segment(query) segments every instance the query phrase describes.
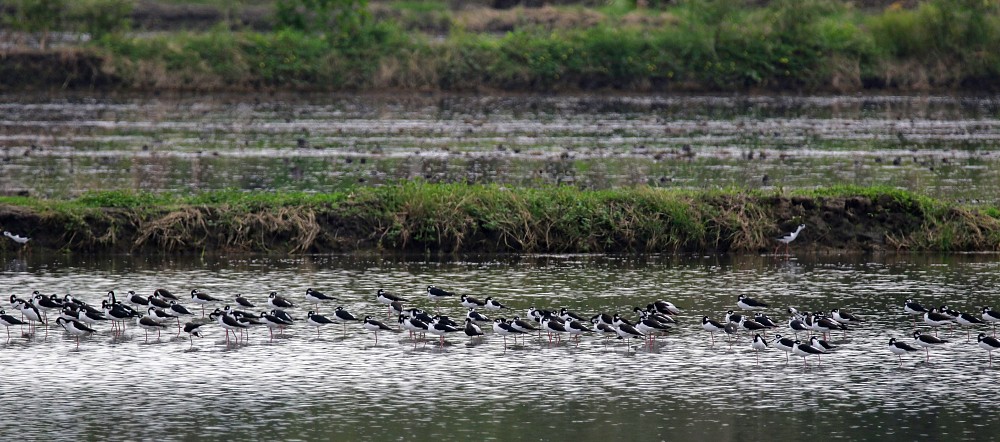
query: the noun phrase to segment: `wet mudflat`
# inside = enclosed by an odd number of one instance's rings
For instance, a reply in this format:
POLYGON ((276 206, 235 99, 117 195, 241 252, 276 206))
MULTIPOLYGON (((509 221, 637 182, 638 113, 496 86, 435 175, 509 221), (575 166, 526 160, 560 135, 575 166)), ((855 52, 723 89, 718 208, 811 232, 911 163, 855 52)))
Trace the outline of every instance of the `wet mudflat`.
POLYGON ((0 175, 0 192, 65 197, 92 189, 128 189, 158 191, 214 190, 219 188, 330 191, 357 184, 380 184, 409 179, 523 185, 571 184, 588 188, 605 188, 638 184, 695 189, 737 186, 756 188, 804 188, 842 184, 895 186, 946 199, 993 203, 1000 178, 997 155, 1000 144, 1000 106, 994 97, 841 96, 819 97, 755 96, 573 96, 541 97, 504 96, 272 95, 177 96, 169 97, 4 95, 0 104, 0 149, 4 173, 0 175))

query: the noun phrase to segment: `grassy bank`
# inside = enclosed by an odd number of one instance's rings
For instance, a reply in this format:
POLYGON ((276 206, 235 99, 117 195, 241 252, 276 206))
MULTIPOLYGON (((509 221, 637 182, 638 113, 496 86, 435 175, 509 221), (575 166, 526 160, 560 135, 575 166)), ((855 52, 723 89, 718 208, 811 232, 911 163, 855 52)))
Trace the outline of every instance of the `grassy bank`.
MULTIPOLYGON (((764 252, 773 249, 776 237, 802 223, 808 226, 794 246, 801 250, 828 251, 922 250, 935 251, 1000 251, 1000 212, 995 208, 969 209, 889 188, 827 188, 788 194, 741 191, 672 191, 645 187, 603 191, 585 191, 567 187, 533 189, 409 183, 398 186, 362 187, 331 194, 217 192, 186 196, 114 192, 89 194, 73 200, 59 201, 14 197, 0 198, 0 227, 32 238, 30 248, 77 252, 90 251, 188 253, 211 251, 242 251, 290 253, 370 250, 439 253, 492 252, 590 252, 607 253, 630 252, 764 252)), ((3 241, 2 249, 12 251, 18 248, 12 241, 3 241)))
POLYGON ((907 9, 896 4, 884 9, 858 10, 849 2, 833 0, 774 0, 757 7, 737 0, 689 0, 676 2, 649 2, 663 7, 639 8, 621 1, 604 8, 562 7, 474 13, 453 12, 436 2, 397 2, 379 6, 375 19, 366 20, 348 35, 296 30, 256 31, 225 25, 206 31, 182 31, 139 35, 123 32, 102 33, 90 43, 50 50, 47 60, 35 50, 9 50, 0 66, 0 88, 37 87, 119 87, 146 90, 179 89, 220 90, 248 89, 473 91, 477 90, 570 91, 612 89, 630 91, 731 91, 758 90, 854 91, 868 88, 909 90, 1000 89, 1000 30, 1000 10, 995 2, 972 0, 927 0, 907 9), (83 63, 91 69, 68 69, 80 64, 75 58, 100 61, 83 63), (47 71, 68 72, 60 83, 47 71))

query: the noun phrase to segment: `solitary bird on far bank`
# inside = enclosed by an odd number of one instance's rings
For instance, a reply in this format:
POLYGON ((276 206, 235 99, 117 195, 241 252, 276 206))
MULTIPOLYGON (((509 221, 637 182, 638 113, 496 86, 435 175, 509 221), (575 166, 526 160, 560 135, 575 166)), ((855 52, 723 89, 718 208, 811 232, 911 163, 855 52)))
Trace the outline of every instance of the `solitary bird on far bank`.
POLYGON ((800 232, 806 227, 804 224, 800 224, 795 231, 781 237, 777 238, 779 244, 775 247, 774 252, 776 254, 782 243, 785 245, 785 254, 788 255, 789 253, 789 244, 796 239, 800 232))

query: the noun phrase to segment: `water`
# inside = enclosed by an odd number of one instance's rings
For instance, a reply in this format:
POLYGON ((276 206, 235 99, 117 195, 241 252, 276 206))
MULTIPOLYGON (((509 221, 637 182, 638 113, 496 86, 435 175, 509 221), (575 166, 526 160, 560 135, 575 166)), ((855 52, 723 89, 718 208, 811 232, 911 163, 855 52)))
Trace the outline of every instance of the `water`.
POLYGON ((590 189, 644 184, 661 187, 696 189, 735 186, 770 189, 806 188, 843 184, 896 186, 947 199, 995 204, 1000 178, 1000 104, 996 97, 858 96, 804 97, 768 96, 504 96, 270 95, 160 96, 16 95, 0 95, 0 192, 63 197, 94 189, 136 189, 158 191, 214 190, 219 188, 330 191, 361 183, 376 185, 406 179, 522 185, 569 184, 590 189))
MULTIPOLYGON (((269 343, 266 329, 252 330, 248 345, 226 346, 222 330, 212 325, 193 345, 168 333, 146 344, 142 331, 130 326, 124 338, 113 338, 106 325, 75 349, 75 340, 54 329, 26 340, 17 334, 0 348, 7 385, 5 432, 41 439, 263 439, 416 440, 742 440, 766 438, 776 440, 990 440, 999 428, 995 416, 996 370, 987 366, 987 353, 966 340, 965 330, 941 331, 950 344, 932 350, 929 364, 918 354, 905 356, 901 367, 886 347, 889 336, 909 341, 913 327, 900 308, 906 298, 974 313, 980 305, 997 304, 998 265, 995 255, 892 255, 876 257, 834 256, 776 259, 772 257, 612 257, 585 255, 471 258, 457 261, 351 256, 257 257, 31 256, 3 261, 2 293, 71 293, 85 301, 100 302, 106 291, 150 293, 159 286, 181 293, 197 288, 225 298, 239 292, 262 304, 268 291, 276 290, 301 303, 308 286, 338 297, 349 312, 385 318, 385 307, 373 301, 377 288, 391 289, 411 298, 412 304, 458 317, 464 313, 455 300, 435 306, 421 294, 427 283, 482 297, 493 295, 523 315, 526 307, 567 308, 587 315, 598 310, 629 312, 631 306, 666 298, 684 309, 679 325, 652 350, 587 336, 578 344, 551 345, 535 337, 505 351, 501 338, 490 335, 474 346, 465 336, 449 336, 446 347, 410 341, 405 334, 381 333, 378 345, 359 325, 319 329, 296 324, 284 337, 269 343), (805 366, 774 349, 761 353, 758 366, 747 341, 710 346, 710 336, 698 326, 701 315, 720 318, 741 292, 771 304, 770 316, 783 320, 785 306, 809 310, 847 309, 861 316, 866 323, 834 339, 841 349, 805 366)), ((302 305, 292 312, 302 317, 309 306, 302 305)))

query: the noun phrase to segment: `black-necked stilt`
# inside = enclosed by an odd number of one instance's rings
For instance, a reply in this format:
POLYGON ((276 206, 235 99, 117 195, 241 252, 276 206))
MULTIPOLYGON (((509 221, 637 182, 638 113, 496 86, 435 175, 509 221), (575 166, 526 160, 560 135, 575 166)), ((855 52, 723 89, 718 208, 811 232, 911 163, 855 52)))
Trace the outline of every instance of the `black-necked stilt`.
POLYGON ((334 319, 338 322, 342 322, 344 326, 343 328, 345 338, 346 336, 346 322, 359 321, 361 320, 346 310, 342 306, 338 306, 334 312, 334 319))
MULTIPOLYGON (((46 325, 40 312, 37 307, 32 304, 31 303, 21 299, 17 299, 17 303, 13 306, 20 311, 23 317, 28 321, 29 333, 32 333, 36 322, 41 324, 46 325)), ((47 334, 47 327, 46 329, 46 336, 47 334)))
POLYGON ((236 333, 249 327, 249 326, 239 322, 234 316, 225 313, 217 308, 208 316, 212 319, 216 320, 220 326, 226 330, 226 343, 229 344, 229 333, 231 330, 238 346, 239 343, 239 335, 236 333))
POLYGON ((735 313, 733 310, 728 310, 724 317, 724 321, 729 323, 733 323, 738 325, 743 319, 743 315, 735 313))
POLYGON ((180 301, 180 298, 175 295, 167 290, 162 288, 154 289, 153 295, 169 301, 180 301))
POLYGON ((759 365, 759 351, 768 349, 768 342, 759 334, 754 334, 754 338, 751 343, 751 347, 755 352, 755 356, 757 364, 759 365))
POLYGON ((794 340, 795 344, 792 349, 793 354, 803 357, 803 361, 804 365, 808 365, 806 358, 808 356, 818 356, 824 353, 822 350, 818 349, 807 343, 802 343, 799 341, 795 341, 794 340))
POLYGON ((950 308, 946 304, 940 306, 938 310, 939 313, 943 314, 953 320, 955 320, 959 313, 959 312, 950 308))
POLYGON ((936 328, 948 325, 952 323, 952 318, 945 314, 938 312, 937 309, 931 309, 931 311, 926 312, 923 316, 924 322, 934 328, 935 328, 935 336, 937 333, 936 328))
POLYGON ((466 295, 461 295, 460 299, 460 303, 463 307, 471 309, 482 307, 484 307, 486 302, 473 297, 466 295))
POLYGON ((4 325, 7 330, 8 338, 8 342, 10 338, 9 329, 10 326, 15 326, 19 325, 22 326, 26 324, 26 323, 18 319, 13 316, 7 314, 4 310, 0 309, 0 324, 4 325))
POLYGON ((313 311, 308 311, 306 321, 310 326, 316 327, 317 335, 319 337, 319 328, 322 326, 332 324, 334 323, 334 321, 313 311))
POLYGON ((765 314, 758 312, 754 314, 753 320, 768 329, 777 328, 778 324, 776 323, 765 314))
POLYGON ((680 309, 673 304, 666 301, 658 300, 650 304, 657 312, 667 315, 677 315, 681 313, 681 309, 680 309))
POLYGON ((612 317, 612 325, 618 328, 621 324, 625 324, 630 326, 635 327, 634 323, 616 313, 612 317))
POLYGON ((761 302, 749 297, 745 294, 740 294, 738 298, 737 305, 740 308, 744 310, 755 310, 768 308, 770 306, 768 304, 761 302))
POLYGON ((645 338, 645 336, 634 327, 625 323, 621 323, 616 326, 616 331, 619 337, 626 340, 627 352, 630 347, 630 339, 635 338, 645 338))
POLYGON ((978 346, 988 351, 989 357, 989 362, 990 368, 992 365, 992 351, 1000 350, 1000 342, 995 338, 987 336, 985 333, 980 333, 977 338, 978 346))
POLYGON ((178 337, 181 330, 181 326, 179 322, 179 317, 184 316, 193 316, 193 313, 191 312, 185 307, 176 301, 172 300, 169 303, 169 312, 175 316, 177 320, 178 332, 178 337))
POLYGON ((394 301, 389 304, 389 310, 390 314, 394 314, 396 315, 400 314, 404 312, 404 306, 402 302, 398 301, 394 301))
POLYGON ((277 292, 273 291, 270 292, 268 297, 267 302, 269 306, 275 309, 282 309, 293 308, 294 304, 289 300, 277 294, 277 292))
MULTIPOLYGON (((541 329, 534 326, 528 322, 521 319, 517 316, 515 316, 508 323, 513 329, 524 334, 530 334, 533 332, 538 331, 540 336, 541 329)), ((516 344, 516 335, 514 335, 515 343, 516 344)), ((522 335, 522 345, 524 338, 522 335)))
POLYGON ((996 337, 996 326, 999 321, 1000 323, 1000 312, 996 312, 992 311, 990 307, 987 306, 982 308, 982 318, 988 323, 992 324, 993 330, 993 337, 996 337))
POLYGON ((76 337, 77 345, 77 349, 79 349, 79 340, 80 336, 96 332, 95 330, 89 327, 80 321, 59 317, 56 321, 57 324, 62 326, 65 330, 76 337))
POLYGON ((797 339, 798 332, 806 332, 812 329, 801 319, 793 316, 789 320, 788 326, 792 329, 797 339))
POLYGON ((774 250, 774 253, 777 254, 778 248, 780 248, 783 243, 786 250, 786 255, 790 254, 789 253, 789 244, 796 239, 800 232, 806 227, 804 224, 800 224, 794 231, 790 233, 776 239, 778 243, 774 250))
MULTIPOLYGON (((955 318, 955 322, 964 327, 976 326, 985 322, 977 317, 966 313, 960 312, 956 312, 955 318)), ((971 331, 967 330, 967 342, 971 340, 971 331)))
POLYGON ((63 304, 54 293, 50 298, 36 291, 32 299, 33 304, 39 308, 43 312, 51 311, 61 309, 63 304))
POLYGON ((375 343, 376 345, 378 340, 377 335, 378 331, 392 331, 393 329, 389 327, 385 324, 379 321, 374 319, 370 316, 366 316, 364 319, 363 327, 367 330, 374 332, 375 338, 375 343))
MULTIPOLYGON (((602 322, 596 317, 591 318, 591 322, 594 326, 595 330, 603 334, 605 338, 612 336, 617 336, 617 331, 614 326, 607 323, 602 322)), ((606 339, 602 339, 606 346, 606 339)))
POLYGON ((279 329, 279 335, 283 328, 292 325, 292 322, 284 320, 273 314, 270 314, 266 312, 260 312, 259 317, 264 324, 269 329, 270 335, 270 340, 273 341, 273 331, 275 328, 279 329))
POLYGON ((161 309, 169 309, 170 305, 168 301, 153 295, 147 297, 150 306, 154 306, 161 309))
POLYGON ((156 321, 162 323, 166 322, 170 320, 176 319, 177 316, 172 314, 153 306, 149 306, 147 310, 147 316, 156 321))
POLYGON ((506 323, 504 318, 496 318, 493 322, 493 332, 503 337, 504 343, 504 351, 507 348, 506 343, 506 337, 512 335, 516 336, 518 334, 523 333, 523 332, 512 327, 510 324, 506 323))
POLYGON ((929 348, 939 346, 944 344, 948 342, 947 340, 943 340, 933 336, 921 334, 918 330, 913 333, 914 340, 915 339, 917 344, 925 348, 926 356, 926 361, 929 362, 929 348))
POLYGON ((115 329, 120 325, 121 329, 119 331, 124 333, 125 326, 125 322, 138 314, 132 309, 119 302, 110 303, 106 300, 101 303, 106 316, 112 320, 112 331, 115 332, 115 329))
POLYGON ((655 333, 664 333, 670 329, 670 325, 661 323, 648 317, 643 317, 636 321, 635 329, 646 336, 647 344, 651 349, 655 338, 655 333))
POLYGON ((394 309, 398 306, 398 312, 401 312, 403 303, 410 301, 397 295, 389 292, 383 289, 378 289, 376 296, 376 301, 389 307, 388 314, 392 315, 394 309))
POLYGON ((428 299, 435 302, 455 296, 455 294, 451 292, 438 288, 430 284, 427 288, 427 295, 428 299))
POLYGON ((439 346, 443 347, 444 338, 445 334, 457 332, 459 330, 457 327, 447 324, 442 323, 436 320, 428 324, 427 332, 435 335, 439 336, 439 346))
POLYGON ((30 241, 30 238, 16 234, 10 232, 5 230, 3 233, 6 237, 18 244, 23 245, 30 241))
POLYGON ((189 334, 190 347, 193 347, 193 337, 202 337, 199 329, 204 323, 187 322, 183 327, 183 331, 189 334))
POLYGON ((811 326, 812 330, 823 333, 824 337, 829 337, 830 332, 837 330, 847 330, 846 326, 830 318, 825 317, 818 315, 813 316, 813 320, 811 326))
POLYGON ((739 323, 740 328, 749 332, 756 332, 762 330, 766 330, 767 327, 753 320, 746 317, 743 317, 739 323))
POLYGON ((569 320, 580 321, 585 321, 585 318, 582 317, 574 312, 571 311, 564 307, 560 309, 559 317, 565 321, 571 321, 569 320))
POLYGON ((565 322, 561 323, 555 320, 556 316, 551 316, 542 318, 541 326, 547 333, 549 338, 549 342, 551 345, 553 333, 557 334, 555 335, 558 342, 561 338, 561 333, 567 333, 565 322))
POLYGON ((416 334, 423 333, 427 331, 427 323, 415 318, 409 317, 405 315, 401 314, 399 317, 399 322, 403 328, 410 332, 410 337, 414 339, 416 334))
POLYGON ((138 307, 148 307, 149 303, 148 298, 140 295, 133 291, 127 291, 126 301, 138 307))
POLYGON ((473 322, 473 320, 466 317, 464 329, 464 333, 471 338, 475 338, 483 336, 483 332, 481 328, 473 322))
POLYGON ((476 311, 475 308, 469 308, 466 318, 474 321, 481 322, 490 322, 489 318, 476 311))
POLYGON ((595 330, 589 328, 581 321, 574 320, 570 320, 565 323, 564 327, 568 333, 572 336, 576 337, 577 341, 577 347, 579 344, 580 336, 584 333, 591 333, 595 330))
POLYGON ((703 316, 702 323, 702 328, 706 331, 711 332, 711 346, 714 346, 714 332, 725 332, 725 326, 717 321, 711 319, 707 316, 703 316))
POLYGON ((166 325, 161 323, 152 318, 139 314, 136 317, 136 322, 138 326, 142 328, 146 331, 145 338, 145 342, 149 343, 148 342, 148 331, 154 330, 158 332, 158 333, 166 327, 166 325))
POLYGON ((316 305, 318 312, 320 303, 330 302, 336 299, 321 292, 314 290, 308 287, 305 293, 305 298, 308 303, 312 303, 316 305))
POLYGON ((495 300, 491 297, 486 297, 484 301, 485 304, 484 307, 489 310, 493 310, 510 309, 508 306, 504 305, 498 301, 495 300))
POLYGON ((237 305, 248 308, 255 308, 255 304, 254 304, 248 299, 241 294, 235 294, 234 299, 237 305))
POLYGON ((836 350, 838 347, 831 344, 827 341, 820 338, 816 336, 812 336, 810 339, 809 344, 816 348, 821 350, 824 352, 828 352, 836 350))
POLYGON ((831 309, 831 318, 836 321, 842 324, 851 324, 863 322, 857 316, 839 309, 831 309))
POLYGON ((270 313, 274 316, 286 322, 290 325, 296 321, 290 314, 281 309, 272 309, 270 313))
POLYGON ((205 315, 205 306, 209 304, 221 302, 221 300, 213 297, 203 292, 200 292, 197 288, 190 291, 191 301, 202 305, 203 311, 203 318, 205 315))
POLYGON ((910 352, 914 352, 919 350, 903 342, 898 341, 894 338, 890 338, 889 343, 889 350, 893 353, 897 355, 899 362, 900 367, 901 365, 901 355, 910 352))
POLYGON ((921 316, 929 311, 918 303, 915 302, 911 299, 907 299, 904 303, 903 309, 906 314, 912 315, 913 319, 913 324, 915 328, 916 325, 915 321, 917 316, 921 316))
POLYGON ((775 347, 785 352, 786 354, 786 365, 789 361, 789 353, 792 352, 795 345, 795 340, 790 339, 782 337, 780 334, 776 334, 774 340, 775 347))

